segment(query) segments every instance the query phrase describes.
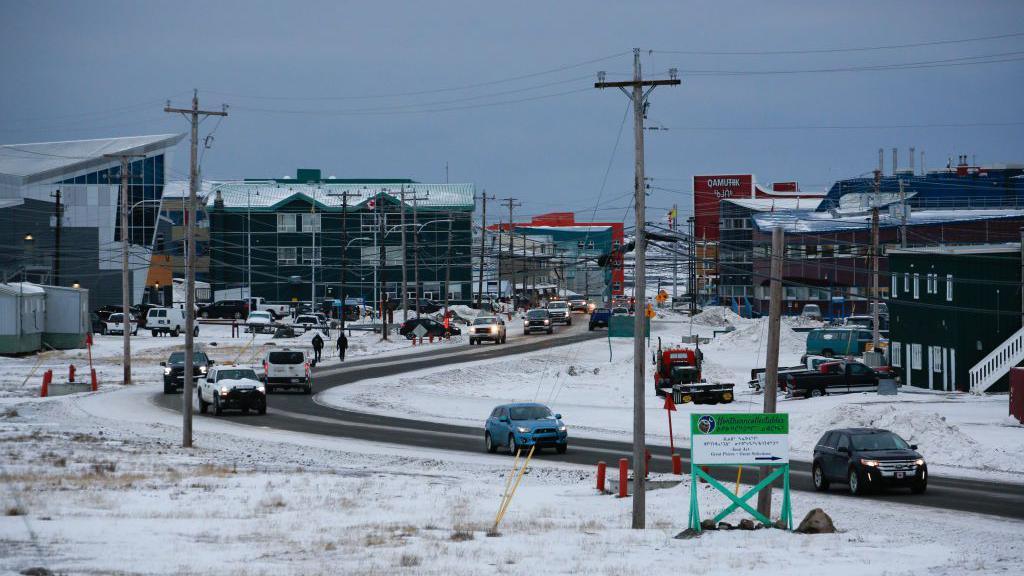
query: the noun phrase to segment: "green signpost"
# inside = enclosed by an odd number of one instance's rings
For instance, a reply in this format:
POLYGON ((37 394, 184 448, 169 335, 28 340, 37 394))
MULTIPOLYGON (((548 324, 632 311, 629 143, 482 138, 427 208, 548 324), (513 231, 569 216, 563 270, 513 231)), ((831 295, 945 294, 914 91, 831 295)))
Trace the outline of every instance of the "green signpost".
MULTIPOLYGON (((634 316, 618 315, 620 316, 612 316, 609 321, 609 325, 608 334, 609 338, 616 337, 621 337, 632 338, 634 335, 634 316)), ((650 319, 645 317, 645 337, 650 337, 650 319)))
POLYGON ((697 488, 700 477, 728 497, 732 503, 712 518, 716 524, 740 507, 768 527, 773 522, 747 503, 750 498, 779 478, 783 478, 783 500, 779 519, 783 521, 787 529, 792 529, 792 515, 790 495, 788 428, 788 413, 729 413, 707 414, 691 413, 691 493, 689 527, 700 533, 701 525, 697 488), (741 495, 735 495, 703 469, 707 466, 766 466, 776 468, 756 485, 741 495))

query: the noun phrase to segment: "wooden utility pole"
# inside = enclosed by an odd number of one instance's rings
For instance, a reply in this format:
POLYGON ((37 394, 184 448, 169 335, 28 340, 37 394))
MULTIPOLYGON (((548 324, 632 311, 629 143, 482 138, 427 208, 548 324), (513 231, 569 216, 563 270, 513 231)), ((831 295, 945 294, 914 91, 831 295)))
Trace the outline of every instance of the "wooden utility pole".
POLYGON ((509 214, 509 262, 510 284, 510 291, 509 295, 514 309, 516 281, 516 270, 514 265, 515 261, 514 236, 514 224, 513 211, 515 207, 520 207, 522 203, 516 202, 516 198, 512 197, 507 197, 502 202, 508 208, 509 214))
POLYGON ((129 276, 130 272, 129 259, 129 248, 131 239, 128 233, 128 213, 130 206, 129 194, 130 163, 131 158, 145 157, 145 154, 105 154, 104 157, 111 158, 119 158, 121 165, 120 203, 120 232, 122 259, 122 315, 123 337, 123 381, 126 386, 132 384, 131 371, 131 350, 130 339, 131 329, 129 308, 131 303, 129 276))
MULTIPOLYGON (((774 227, 772 234, 772 247, 770 269, 770 295, 769 322, 763 407, 763 413, 776 413, 776 408, 782 303, 782 281, 784 252, 785 248, 783 227, 774 227)), ((768 485, 758 493, 757 511, 769 518, 771 517, 771 486, 768 485)), ((759 467, 759 475, 762 480, 770 474, 770 467, 759 467)))
POLYGON ((60 189, 57 189, 53 196, 55 199, 55 246, 53 260, 53 284, 57 286, 61 286, 61 281, 60 277, 61 273, 61 239, 63 212, 62 195, 60 189))
POLYGON ((220 111, 207 111, 199 109, 197 91, 194 91, 191 108, 171 108, 169 100, 163 111, 170 113, 180 113, 189 120, 191 128, 190 153, 190 181, 189 200, 186 212, 186 304, 185 317, 186 321, 184 359, 182 410, 183 416, 182 447, 192 447, 192 413, 193 371, 195 312, 195 221, 196 199, 199 187, 198 142, 198 129, 200 117, 215 116, 227 117, 227 108, 225 104, 220 111))
MULTIPOLYGON (((341 229, 342 237, 342 248, 340 266, 340 279, 339 292, 341 300, 340 321, 340 330, 343 335, 345 326, 345 311, 346 301, 345 280, 347 257, 347 210, 348 204, 347 200, 348 194, 348 190, 343 190, 342 195, 341 229)), ((360 317, 363 311, 360 309, 360 317)))
MULTIPOLYGON (((872 330, 873 351, 877 353, 880 349, 879 344, 880 337, 879 332, 879 307, 880 302, 879 293, 879 212, 878 208, 881 177, 881 170, 875 172, 874 194, 871 211, 871 245, 872 285, 871 300, 873 325, 872 330)), ((896 158, 894 153, 894 163, 896 158)))
MULTIPOLYGON (((901 178, 899 181, 900 207, 901 213, 901 227, 900 232, 901 244, 901 248, 907 248, 907 206, 904 186, 904 182, 901 178)), ((914 158, 912 154, 910 158, 914 158)))
POLYGON ((445 290, 444 304, 445 316, 449 313, 450 295, 451 261, 453 222, 453 213, 449 212, 446 259, 445 290))
MULTIPOLYGON (((488 197, 485 189, 480 198, 482 202, 481 237, 480 242, 480 249, 479 272, 477 294, 477 309, 482 308, 482 297, 484 289, 485 256, 486 236, 486 209, 488 197)), ((490 199, 494 199, 493 195, 490 199)))
POLYGON ((401 270, 402 277, 401 284, 401 303, 403 310, 403 323, 408 320, 407 281, 407 264, 408 260, 407 255, 405 211, 406 200, 405 193, 404 183, 401 188, 400 197, 400 215, 402 265, 401 270))
MULTIPOLYGON (((417 214, 418 197, 414 193, 413 200, 413 227, 414 231, 413 238, 413 255, 414 277, 414 290, 416 297, 415 308, 416 318, 420 318, 420 307, 421 295, 419 277, 418 239, 419 232, 417 228, 418 223, 417 214)), ((403 262, 406 256, 403 253, 403 262)))
POLYGON ((645 203, 646 189, 644 171, 644 122, 648 97, 655 87, 665 85, 680 85, 675 69, 670 69, 670 80, 643 80, 640 61, 640 49, 634 48, 634 73, 632 81, 604 82, 604 72, 599 73, 595 87, 600 89, 618 87, 633 103, 634 119, 635 161, 635 208, 636 222, 634 290, 636 301, 636 311, 634 325, 634 393, 633 464, 634 473, 632 527, 639 530, 645 528, 645 472, 646 465, 645 442, 645 352, 644 348, 646 319, 645 311, 645 251, 646 247, 645 224, 645 203))

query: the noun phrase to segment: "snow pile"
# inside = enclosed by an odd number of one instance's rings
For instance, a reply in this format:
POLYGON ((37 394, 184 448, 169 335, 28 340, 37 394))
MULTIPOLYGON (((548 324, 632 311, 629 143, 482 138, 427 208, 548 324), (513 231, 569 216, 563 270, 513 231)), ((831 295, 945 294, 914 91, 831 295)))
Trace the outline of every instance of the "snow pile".
POLYGON ((794 448, 809 453, 823 432, 834 428, 863 427, 887 429, 899 435, 909 443, 918 445, 920 451, 929 463, 959 468, 968 468, 1019 473, 1024 472, 1024 445, 1017 443, 998 445, 983 445, 936 412, 909 409, 908 404, 843 404, 817 414, 801 414, 791 418, 791 439, 795 440, 794 448))
POLYGON ((783 325, 792 328, 819 328, 824 326, 824 322, 820 320, 816 320, 806 316, 783 316, 781 319, 783 325))
MULTIPOLYGON (((754 321, 742 320, 743 324, 737 326, 736 330, 718 335, 710 346, 722 350, 733 350, 742 349, 764 351, 767 345, 768 325, 768 318, 762 318, 754 321)), ((783 324, 780 331, 780 353, 784 354, 799 355, 804 353, 806 349, 806 334, 795 332, 783 324)))
POLYGON ((738 326, 750 321, 740 316, 727 307, 717 306, 705 308, 702 312, 692 317, 693 324, 717 327, 738 326))

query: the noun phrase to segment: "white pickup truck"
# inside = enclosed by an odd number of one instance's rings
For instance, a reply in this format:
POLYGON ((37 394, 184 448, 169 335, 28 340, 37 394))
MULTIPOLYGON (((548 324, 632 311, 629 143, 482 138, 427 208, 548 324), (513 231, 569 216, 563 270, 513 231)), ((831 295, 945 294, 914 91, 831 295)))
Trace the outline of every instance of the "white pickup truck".
POLYGON ((268 302, 262 297, 248 297, 249 311, 269 311, 275 320, 281 319, 290 315, 290 306, 287 304, 272 304, 268 302))

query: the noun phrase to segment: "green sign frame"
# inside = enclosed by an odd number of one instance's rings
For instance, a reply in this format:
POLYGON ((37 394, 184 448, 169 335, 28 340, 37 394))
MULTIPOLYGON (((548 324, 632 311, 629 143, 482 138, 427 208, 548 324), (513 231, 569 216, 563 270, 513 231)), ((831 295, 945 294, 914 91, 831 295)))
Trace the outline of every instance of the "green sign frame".
POLYGON ((730 514, 740 509, 749 513, 757 520, 767 526, 773 525, 772 521, 749 504, 748 500, 781 477, 783 484, 783 497, 779 520, 783 522, 787 530, 793 530, 792 507, 790 489, 790 470, 788 454, 788 414, 736 413, 703 414, 691 413, 690 453, 691 457, 689 528, 701 533, 701 521, 697 487, 701 479, 726 496, 732 502, 711 519, 716 525, 730 514), (745 464, 775 468, 766 477, 741 495, 736 494, 713 477, 707 470, 708 466, 741 467, 745 464), (694 450, 694 438, 712 439, 719 452, 713 453, 706 450, 694 450), (735 451, 730 452, 730 444, 737 444, 735 451), (751 446, 757 447, 751 453, 751 446))
MULTIPOLYGON (((634 337, 634 330, 635 316, 624 316, 613 316, 609 319, 608 338, 617 337, 623 337, 630 338, 634 337)), ((645 337, 650 337, 650 319, 645 317, 645 337)))

